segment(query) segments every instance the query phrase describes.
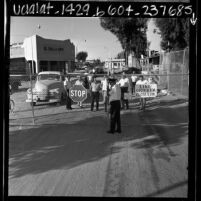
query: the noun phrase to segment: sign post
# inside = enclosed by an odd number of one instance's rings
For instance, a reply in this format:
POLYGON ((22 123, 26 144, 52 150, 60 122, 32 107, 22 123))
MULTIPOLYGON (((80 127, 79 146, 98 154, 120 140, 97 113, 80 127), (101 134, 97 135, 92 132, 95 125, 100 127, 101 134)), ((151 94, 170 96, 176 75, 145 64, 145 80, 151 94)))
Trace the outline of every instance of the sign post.
POLYGON ((69 92, 71 93, 69 94, 71 99, 73 100, 71 101, 78 102, 83 102, 86 98, 87 100, 87 89, 82 85, 73 85, 75 86, 71 87, 69 92))

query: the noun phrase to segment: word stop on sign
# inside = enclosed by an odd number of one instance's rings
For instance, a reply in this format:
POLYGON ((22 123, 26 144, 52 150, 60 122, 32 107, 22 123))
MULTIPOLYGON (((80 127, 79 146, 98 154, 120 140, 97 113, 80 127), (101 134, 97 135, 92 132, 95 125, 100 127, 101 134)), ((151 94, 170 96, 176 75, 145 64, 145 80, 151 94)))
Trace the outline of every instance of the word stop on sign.
POLYGON ((71 90, 71 97, 84 97, 86 93, 86 91, 84 90, 71 90))

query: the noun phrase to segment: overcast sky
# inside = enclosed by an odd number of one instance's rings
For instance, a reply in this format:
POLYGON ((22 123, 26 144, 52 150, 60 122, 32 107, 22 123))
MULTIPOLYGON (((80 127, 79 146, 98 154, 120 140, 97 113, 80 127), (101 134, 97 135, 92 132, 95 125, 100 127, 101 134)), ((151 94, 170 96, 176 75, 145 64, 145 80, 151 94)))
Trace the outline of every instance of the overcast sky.
MULTIPOLYGON (((77 17, 63 17, 59 18, 53 17, 11 17, 10 38, 10 43, 18 42, 22 42, 25 38, 36 34, 42 37, 49 39, 55 39, 62 40, 69 39, 73 42, 76 47, 77 51, 88 51, 88 59, 98 59, 104 60, 111 57, 115 57, 118 53, 122 51, 121 46, 115 35, 108 31, 106 31, 100 26, 100 22, 99 18, 89 17, 90 18, 85 17, 81 18, 77 17), (39 30, 38 25, 41 25, 39 30)), ((153 34, 154 24, 151 20, 148 27, 149 29, 147 35, 149 41, 151 41, 151 45, 150 48, 156 50, 160 50, 160 38, 157 34, 153 34)))

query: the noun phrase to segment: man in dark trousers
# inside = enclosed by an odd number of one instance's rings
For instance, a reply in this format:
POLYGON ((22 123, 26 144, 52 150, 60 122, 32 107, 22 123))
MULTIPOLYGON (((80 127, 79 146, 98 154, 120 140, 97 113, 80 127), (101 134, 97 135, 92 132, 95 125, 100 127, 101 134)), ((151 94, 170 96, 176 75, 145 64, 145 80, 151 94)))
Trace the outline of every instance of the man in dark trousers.
POLYGON ((116 79, 114 78, 110 78, 109 81, 110 85, 111 85, 109 93, 110 112, 110 130, 106 133, 113 134, 116 132, 121 133, 121 123, 120 116, 121 102, 120 104, 121 96, 121 90, 119 84, 116 83, 116 79), (115 127, 117 127, 116 130, 115 129, 115 127))
POLYGON ((126 109, 130 109, 129 108, 128 98, 127 100, 124 95, 126 93, 128 93, 129 84, 129 80, 126 76, 124 72, 122 75, 122 77, 119 81, 118 84, 120 85, 121 89, 121 106, 123 110, 126 103, 126 109))
POLYGON ((65 77, 64 86, 66 93, 66 109, 68 110, 72 110, 71 103, 72 105, 72 103, 71 99, 69 95, 69 91, 71 87, 70 77, 65 77))
POLYGON ((105 112, 107 112, 108 98, 108 81, 106 76, 104 76, 103 80, 101 82, 102 93, 104 106, 105 106, 105 112))
POLYGON ((91 88, 90 86, 91 90, 92 99, 91 104, 91 111, 93 111, 94 105, 94 101, 96 101, 96 111, 100 110, 99 109, 99 99, 101 87, 101 84, 97 82, 96 78, 94 78, 92 83, 91 84, 91 88))

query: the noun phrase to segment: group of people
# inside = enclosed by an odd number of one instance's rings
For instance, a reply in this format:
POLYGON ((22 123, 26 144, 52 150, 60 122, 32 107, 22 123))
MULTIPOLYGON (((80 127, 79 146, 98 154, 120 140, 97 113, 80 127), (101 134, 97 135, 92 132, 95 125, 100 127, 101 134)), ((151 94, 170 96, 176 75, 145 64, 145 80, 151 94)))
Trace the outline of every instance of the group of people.
MULTIPOLYGON (((101 81, 98 81, 96 77, 94 77, 89 81, 88 82, 89 89, 91 97, 91 111, 94 111, 94 106, 96 102, 96 111, 100 110, 99 109, 99 105, 100 93, 102 92, 103 101, 105 112, 109 111, 108 110, 108 105, 110 108, 109 112, 110 114, 110 128, 108 132, 112 134, 116 132, 121 133, 121 129, 120 110, 123 109, 129 109, 129 103, 128 98, 125 96, 130 93, 133 94, 135 93, 135 88, 136 84, 147 84, 153 82, 153 80, 152 79, 148 80, 144 79, 144 78, 141 74, 139 77, 134 74, 130 77, 130 79, 123 73, 120 79, 118 80, 113 77, 107 78, 107 76, 103 76, 105 77, 101 81)), ((66 77, 66 78, 64 82, 64 86, 66 90, 66 109, 72 109, 71 105, 73 104, 69 95, 69 91, 72 86, 70 79, 70 77, 66 77)), ((146 98, 140 98, 140 109, 144 111, 146 103, 146 98)), ((86 84, 81 78, 81 76, 78 76, 78 78, 76 82, 75 81, 75 85, 81 85, 85 86, 86 84)), ((82 107, 82 102, 78 102, 78 106, 82 107)))

